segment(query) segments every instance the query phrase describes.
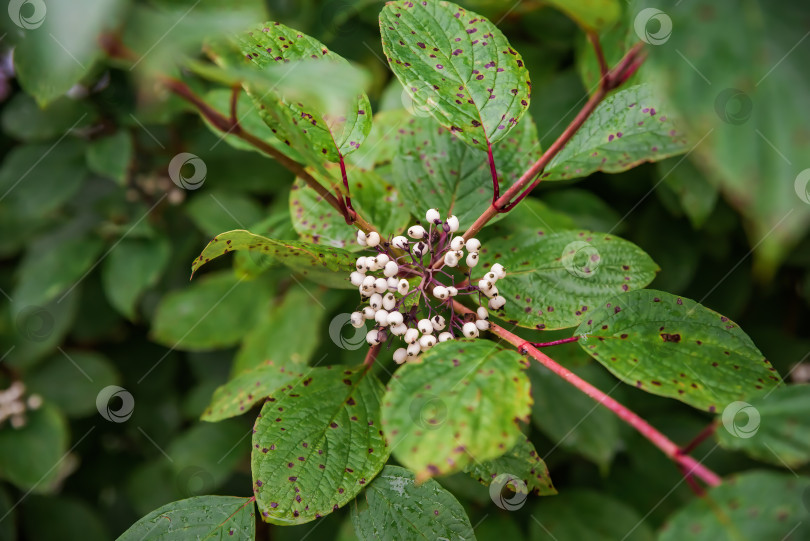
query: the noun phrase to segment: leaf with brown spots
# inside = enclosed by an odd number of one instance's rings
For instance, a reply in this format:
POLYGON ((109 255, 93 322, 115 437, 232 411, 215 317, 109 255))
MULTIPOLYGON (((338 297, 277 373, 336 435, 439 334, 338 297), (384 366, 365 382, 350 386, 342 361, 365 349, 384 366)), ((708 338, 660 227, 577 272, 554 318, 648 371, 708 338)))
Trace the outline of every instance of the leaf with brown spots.
POLYGON ((653 162, 688 152, 695 142, 688 140, 673 109, 665 104, 661 98, 653 94, 651 88, 645 85, 637 85, 617 92, 605 99, 565 146, 550 162, 541 177, 544 181, 561 180, 584 177, 598 171, 609 173, 623 172, 645 162, 653 162))
MULTIPOLYGON (((457 216, 462 229, 468 227, 489 207, 492 195, 492 177, 486 152, 466 145, 456 134, 442 127, 433 118, 411 118, 405 126, 393 164, 395 170, 400 173, 391 178, 405 199, 414 201, 419 208, 437 208, 457 216)), ((538 158, 540 149, 534 122, 528 115, 518 125, 493 151, 501 192, 505 190, 517 181, 525 170, 538 158)), ((498 214, 490 223, 495 222, 506 214, 498 214)))
MULTIPOLYGON (((290 212, 293 225, 303 240, 316 244, 346 249, 353 252, 366 249, 356 242, 356 229, 347 225, 342 215, 333 208, 301 180, 296 180, 290 193, 290 212)), ((347 167, 350 195, 354 209, 368 221, 374 224, 384 238, 394 235, 399 235, 407 227, 410 215, 411 205, 406 206, 404 199, 396 189, 373 171, 366 171, 352 167, 347 167)), ((319 175, 315 173, 316 178, 322 180, 319 175)))
POLYGON ((522 357, 514 351, 502 349, 491 341, 477 340, 473 341, 450 341, 441 343, 422 355, 420 363, 409 363, 398 369, 388 384, 382 410, 383 426, 397 459, 415 473, 420 482, 434 476, 457 472, 472 463, 495 459, 514 447, 522 436, 517 420, 528 420, 531 403, 530 386, 522 357))
POLYGON ((474 540, 475 536, 469 519, 463 507, 453 495, 432 479, 417 485, 413 473, 404 468, 389 465, 377 476, 352 508, 352 519, 357 537, 362 541, 397 541, 403 539, 423 539, 474 540))
POLYGON ((644 287, 652 281, 659 269, 656 263, 636 245, 615 236, 579 230, 569 230, 553 233, 543 230, 523 230, 509 236, 490 240, 481 251, 481 263, 473 275, 474 280, 482 277, 492 264, 501 263, 505 268, 507 276, 496 284, 500 294, 506 298, 506 306, 495 315, 524 327, 548 330, 572 327, 585 320, 601 301, 615 294, 644 287))
POLYGON ((537 495, 545 496, 558 494, 553 485, 546 464, 539 456, 533 444, 529 440, 524 438, 505 454, 498 458, 468 465, 464 470, 483 484, 488 486, 501 475, 507 475, 514 479, 518 479, 524 483, 529 491, 537 495))
POLYGON ((203 421, 214 422, 239 415, 248 411, 256 404, 264 400, 275 390, 291 382, 297 382, 305 380, 304 374, 276 364, 271 361, 266 361, 263 365, 238 375, 215 390, 209 405, 201 417, 203 421))
POLYGON ((192 274, 212 259, 233 251, 249 251, 258 258, 272 257, 289 268, 320 284, 335 288, 354 289, 348 280, 349 273, 355 270, 355 260, 350 252, 342 249, 326 246, 322 246, 300 241, 270 239, 244 230, 236 230, 223 233, 212 239, 200 255, 192 263, 192 274))
POLYGON ((780 473, 769 471, 750 471, 725 479, 721 485, 711 488, 704 497, 694 499, 671 516, 661 529, 657 540, 662 541, 709 541, 732 540, 759 541, 810 539, 810 506, 807 501, 810 490, 810 478, 792 473, 780 473))
POLYGON ((391 68, 413 101, 419 114, 430 115, 467 144, 483 150, 506 137, 528 109, 531 93, 529 74, 520 55, 514 50, 499 29, 487 19, 450 2, 433 0, 417 2, 398 0, 387 3, 380 14, 380 25, 384 52, 391 68))
POLYGON ((582 348, 621 380, 650 393, 678 399, 698 409, 721 412, 730 402, 741 400, 761 389, 772 389, 781 381, 776 371, 739 326, 725 317, 691 300, 655 290, 639 290, 615 296, 602 303, 576 330, 582 348))
POLYGON ((383 467, 390 452, 382 433, 380 419, 380 403, 384 390, 380 381, 363 366, 349 369, 343 366, 312 369, 305 377, 276 390, 264 405, 254 427, 251 463, 256 500, 263 520, 280 525, 302 524, 324 516, 343 506, 367 486, 383 467))

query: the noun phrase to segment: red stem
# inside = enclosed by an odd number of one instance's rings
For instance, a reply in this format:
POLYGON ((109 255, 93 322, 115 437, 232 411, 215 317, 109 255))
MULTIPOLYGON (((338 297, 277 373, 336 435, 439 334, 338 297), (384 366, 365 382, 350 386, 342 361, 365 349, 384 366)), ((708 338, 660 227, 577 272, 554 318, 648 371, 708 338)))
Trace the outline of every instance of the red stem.
POLYGON ((370 347, 366 355, 364 362, 364 366, 369 367, 374 363, 378 355, 382 345, 382 343, 380 343, 370 347))
POLYGON ((488 159, 492 178, 493 186, 493 193, 492 204, 494 205, 500 196, 499 191, 499 185, 498 176, 494 159, 491 142, 487 141, 488 151, 488 159))
POLYGON ((345 217, 347 224, 351 225, 356 220, 357 214, 353 209, 351 199, 347 173, 343 155, 339 152, 339 162, 345 193, 343 197, 346 210, 346 214, 345 217))
POLYGON ((548 342, 530 342, 533 346, 538 348, 547 347, 568 343, 575 342, 579 340, 579 335, 557 340, 548 342))
POLYGON ((597 34, 595 32, 589 31, 587 34, 588 39, 592 45, 600 68, 600 86, 604 87, 608 84, 609 76, 609 68, 606 61, 602 47, 597 34))
POLYGON ((690 442, 685 446, 680 449, 680 454, 689 454, 698 446, 709 437, 714 433, 718 426, 717 422, 714 421, 706 427, 690 442))
MULTIPOLYGON (((531 344, 518 336, 491 322, 490 331, 504 340, 517 347, 519 353, 529 355, 554 373, 562 378, 582 392, 610 410, 622 420, 631 426, 663 452, 667 456, 684 469, 686 475, 695 475, 711 486, 718 486, 721 482, 721 478, 692 457, 682 453, 676 444, 632 411, 555 361, 543 353, 531 344)), ((456 310, 463 313, 473 313, 470 309, 459 303, 454 301, 456 310)))

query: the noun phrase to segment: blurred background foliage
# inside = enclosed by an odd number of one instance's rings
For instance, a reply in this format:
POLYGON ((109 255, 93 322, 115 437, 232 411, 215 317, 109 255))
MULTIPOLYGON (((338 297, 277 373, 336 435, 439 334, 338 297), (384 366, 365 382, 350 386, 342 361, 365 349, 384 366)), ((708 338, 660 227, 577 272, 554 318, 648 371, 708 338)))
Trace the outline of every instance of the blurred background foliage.
MULTIPOLYGON (((215 388, 230 376, 269 357, 299 364, 356 363, 365 353, 329 322, 355 304, 355 293, 323 289, 280 268, 258 273, 259 263, 248 256, 217 261, 189 284, 190 263, 214 234, 243 227, 278 238, 297 238, 288 215, 293 176, 271 160, 209 130, 187 105, 160 86, 161 73, 184 78, 211 103, 227 103, 227 95, 180 68, 184 60, 198 58, 205 38, 272 18, 313 35, 365 71, 374 111, 403 108, 402 90, 383 60, 377 18, 382 2, 366 0, 79 0, 51 5, 40 27, 26 30, 2 16, 0 50, 0 344, 2 389, 16 379, 45 400, 21 428, 0 426, 0 539, 111 539, 141 516, 167 502, 200 494, 250 495, 248 453, 252 415, 214 424, 197 421, 215 388), (181 151, 198 155, 208 172, 202 188, 186 192, 169 179, 167 165, 181 151), (100 390, 110 385, 119 385, 134 396, 135 410, 125 423, 107 422, 95 401, 100 390), (135 61, 109 57, 117 44, 135 53, 135 61)), ((687 90, 669 93, 694 133, 710 131, 708 142, 689 154, 619 174, 541 185, 527 205, 553 223, 616 233, 644 248, 663 268, 651 287, 691 297, 739 322, 783 375, 796 382, 810 378, 808 316, 810 301, 810 240, 805 232, 810 207, 791 191, 808 139, 807 75, 798 69, 810 48, 800 46, 761 86, 757 80, 806 29, 807 16, 747 1, 745 11, 728 3, 688 2, 669 11, 674 24, 670 47, 653 47, 637 79, 687 90), (742 94, 721 97, 723 88, 738 88, 742 94), (706 87, 691 68, 714 79, 706 87)), ((553 375, 531 368, 535 399, 531 436, 561 493, 509 514, 492 505, 486 488, 462 475, 440 480, 465 504, 480 540, 545 535, 528 517, 533 512, 558 519, 582 505, 595 525, 646 520, 632 535, 643 540, 692 495, 676 468, 656 448, 553 375)), ((578 25, 548 2, 459 1, 495 20, 527 62, 533 85, 531 112, 546 148, 577 112, 596 80, 595 60, 578 25)), ((679 444, 689 442, 711 418, 679 403, 620 386, 573 343, 554 350, 564 364, 642 414, 679 444)), ((272 528, 273 539, 352 539, 344 510, 318 522, 290 529, 272 528)), ((630 25, 640 5, 629 7, 603 35, 608 61, 615 62, 636 38, 630 25)), ((753 467, 750 460, 717 448, 705 462, 721 474, 753 467)), ((695 451, 699 458, 713 448, 709 441, 695 451)), ((329 96, 329 84, 309 90, 329 96)))

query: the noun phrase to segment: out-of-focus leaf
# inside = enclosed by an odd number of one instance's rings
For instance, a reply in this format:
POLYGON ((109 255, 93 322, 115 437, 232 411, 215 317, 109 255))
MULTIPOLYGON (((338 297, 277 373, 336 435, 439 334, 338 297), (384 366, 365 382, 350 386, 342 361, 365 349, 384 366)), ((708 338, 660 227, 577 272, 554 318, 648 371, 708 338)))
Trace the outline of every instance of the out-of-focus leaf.
POLYGON ((507 136, 528 109, 531 85, 528 72, 521 57, 511 46, 499 29, 486 18, 450 2, 414 2, 401 0, 387 3, 380 14, 380 25, 383 47, 390 66, 422 114, 429 114, 466 144, 486 151, 489 144, 494 144, 507 136))
POLYGON ((223 231, 228 231, 238 228, 243 228, 262 219, 263 213, 261 206, 254 199, 247 195, 222 190, 216 191, 197 193, 185 208, 188 215, 203 232, 212 237, 223 231))
POLYGON ((70 99, 65 97, 57 100, 44 109, 39 106, 33 97, 24 93, 18 93, 5 105, 2 115, 2 123, 3 131, 8 135, 25 142, 42 142, 57 138, 72 130, 86 128, 94 119, 91 108, 84 102, 70 99))
POLYGON ((181 493, 189 496, 215 492, 231 474, 234 467, 247 455, 248 446, 238 444, 249 433, 244 424, 232 421, 213 424, 205 423, 196 424, 173 440, 166 450, 166 454, 171 458, 171 465, 176 476, 176 482, 181 493))
POLYGON ((127 132, 122 130, 110 136, 95 140, 88 145, 86 157, 88 166, 93 172, 113 180, 121 186, 125 186, 127 174, 134 152, 132 137, 127 132))
POLYGON ((621 13, 621 6, 617 0, 548 0, 549 3, 564 12, 573 19, 586 31, 598 32, 608 27, 617 21, 621 13))
POLYGON ((109 359, 98 353, 70 349, 61 351, 51 357, 25 377, 29 392, 38 394, 59 407, 67 415, 73 417, 83 417, 96 412, 96 397, 103 388, 119 383, 119 375, 109 359))
POLYGON ((34 496, 26 499, 22 507, 22 521, 25 526, 26 534, 33 539, 81 539, 87 541, 107 541, 111 538, 106 526, 96 510, 84 501, 75 498, 34 496), (43 520, 43 516, 47 516, 50 520, 43 520))
POLYGON ((229 347, 238 343, 259 320, 269 301, 271 292, 267 284, 261 281, 240 281, 229 272, 223 272, 204 277, 181 290, 171 292, 162 298, 155 314, 151 331, 154 341, 181 350, 206 350, 229 347))
POLYGON ((680 207, 689 219, 694 229, 700 229, 714 209, 718 198, 718 188, 708 182, 701 172, 688 159, 672 159, 661 161, 657 165, 658 177, 665 182, 661 188, 670 190, 680 202, 680 207))
POLYGON ((591 191, 575 188, 569 188, 558 191, 554 191, 544 195, 542 199, 551 209, 569 216, 574 222, 578 228, 596 231, 609 231, 613 233, 620 233, 623 228, 622 216, 606 202, 591 191))
POLYGON ((122 239, 104 261, 102 268, 102 277, 105 293, 111 304, 121 313, 131 320, 135 320, 137 303, 144 291, 155 284, 167 266, 169 259, 171 246, 164 236, 144 239, 122 239))
POLYGON ((46 403, 36 411, 26 411, 26 425, 16 429, 5 423, 0 430, 0 476, 24 491, 45 492, 51 488, 51 483, 60 475, 59 467, 68 448, 68 429, 67 422, 57 408, 46 403))

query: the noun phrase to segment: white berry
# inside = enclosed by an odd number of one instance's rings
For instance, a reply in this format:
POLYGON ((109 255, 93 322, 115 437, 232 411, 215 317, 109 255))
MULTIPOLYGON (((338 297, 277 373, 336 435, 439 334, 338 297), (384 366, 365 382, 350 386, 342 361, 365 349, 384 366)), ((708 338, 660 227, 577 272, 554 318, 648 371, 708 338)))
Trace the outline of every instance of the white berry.
POLYGON ((468 322, 463 325, 462 330, 463 334, 468 338, 476 338, 479 334, 478 328, 477 328, 475 323, 471 322, 468 322))
POLYGON ((386 277, 393 277, 399 272, 399 267, 397 263, 393 261, 388 261, 385 265, 383 272, 386 277))
POLYGON ((381 309, 376 312, 375 317, 375 321, 382 326, 388 326, 388 314, 389 314, 387 310, 381 309))
POLYGON ((444 264, 450 267, 455 267, 457 266, 459 262, 455 252, 447 252, 444 257, 444 264))
POLYGON ((449 286, 447 287, 449 294, 450 297, 454 297, 457 296, 458 292, 458 289, 452 286, 449 286))
POLYGON ((398 364, 402 364, 406 361, 408 354, 406 348, 398 348, 393 355, 393 360, 398 364))
POLYGON ((362 246, 366 246, 367 244, 367 237, 365 233, 361 230, 357 230, 357 242, 362 246))
POLYGON ((475 322, 476 327, 481 331, 484 331, 489 330, 490 326, 490 322, 484 319, 480 319, 475 322))
POLYGON ((493 285, 492 287, 486 290, 482 290, 482 291, 487 297, 492 298, 496 296, 498 296, 499 292, 497 287, 493 285))
POLYGON ((408 344, 407 350, 408 356, 411 358, 418 356, 421 352, 421 348, 420 344, 416 341, 412 342, 409 346, 408 344))
POLYGON ((466 265, 471 268, 475 267, 478 264, 479 260, 479 256, 477 252, 473 252, 469 253, 466 259, 466 265))
POLYGON ((380 236, 377 232, 373 231, 367 235, 367 245, 372 248, 377 246, 380 242, 380 236))
POLYGON ((499 278, 499 276, 494 272, 490 272, 486 274, 485 275, 483 279, 490 281, 494 284, 499 278))
POLYGON ((375 281, 374 288, 377 293, 383 293, 387 291, 388 283, 386 279, 384 278, 377 278, 375 281))
POLYGON ((392 243, 395 248, 402 250, 407 250, 409 243, 408 239, 404 236, 396 236, 392 239, 392 243))
POLYGON ((459 228, 459 221, 457 217, 453 215, 452 215, 447 218, 446 222, 449 228, 449 232, 452 233, 456 232, 459 228))
POLYGON ((466 249, 470 252, 476 252, 476 253, 480 250, 481 244, 481 243, 478 239, 474 238, 471 238, 467 240, 466 245, 466 249))
POLYGON ((361 286, 366 276, 363 273, 355 271, 350 274, 350 282, 355 286, 361 286))
POLYGON ((351 323, 355 328, 359 328, 365 325, 365 321, 364 314, 358 311, 359 312, 353 312, 350 317, 351 323))
POLYGON ((448 332, 443 332, 439 334, 438 339, 439 342, 445 342, 449 340, 453 340, 454 337, 453 337, 452 333, 448 332))
POLYGON ((363 316, 366 320, 370 320, 374 319, 376 311, 372 308, 369 306, 367 306, 363 308, 362 312, 363 316))
POLYGON ((425 237, 426 231, 422 226, 418 225, 414 225, 408 229, 408 234, 411 238, 416 239, 421 239, 425 237))
POLYGON ((399 282, 398 278, 392 277, 387 278, 388 290, 393 292, 397 291, 399 282))
POLYGON ((494 310, 498 310, 504 306, 507 300, 502 296, 495 296, 489 300, 488 305, 490 309, 494 310))
POLYGON ((361 273, 365 273, 368 269, 367 263, 367 259, 368 258, 360 256, 356 261, 356 267, 357 271, 361 273))
POLYGON ((506 276, 505 268, 499 263, 497 263, 492 266, 491 271, 495 273, 499 279, 505 278, 506 276))
POLYGON ((404 341, 409 344, 415 343, 419 336, 419 331, 414 328, 409 328, 404 335, 404 341))
POLYGON ((426 211, 426 219, 428 223, 435 224, 440 222, 441 216, 438 210, 434 208, 426 211))
POLYGON ((376 329, 372 329, 374 330, 369 331, 366 336, 366 341, 371 345, 376 345, 380 343, 379 336, 379 331, 376 329))
POLYGON ((450 248, 455 251, 460 250, 465 246, 465 242, 463 237, 459 236, 457 236, 452 239, 450 243, 450 248))
POLYGON ((414 254, 417 258, 421 258, 427 250, 427 245, 423 242, 419 242, 414 246, 413 250, 414 254))
POLYGON ((418 321, 417 326, 418 330, 424 334, 432 334, 433 330, 433 325, 429 319, 423 319, 418 321))
POLYGON ((444 317, 440 315, 437 315, 431 318, 431 323, 435 331, 440 331, 444 329, 446 325, 446 322, 444 317))
POLYGON ((431 335, 423 335, 419 340, 419 344, 424 351, 436 345, 436 337, 431 335))
POLYGON ((386 310, 390 311, 394 309, 396 305, 396 299, 393 294, 389 292, 383 297, 382 302, 382 307, 386 310))
POLYGON ((436 286, 433 290, 433 294, 437 299, 444 300, 449 297, 449 291, 446 287, 440 286, 436 286))
POLYGON ((401 312, 395 311, 389 311, 388 316, 388 324, 393 327, 403 324, 404 318, 401 312))
MULTIPOLYGON (((407 332, 408 328, 404 323, 401 323, 397 325, 392 325, 390 328, 393 335, 398 336, 403 336, 407 332)), ((389 312, 389 322, 391 317, 391 315, 389 312)))
POLYGON ((410 286, 407 280, 405 279, 401 279, 398 284, 397 290, 401 295, 405 295, 408 293, 410 286))
POLYGON ((479 319, 488 319, 489 315, 487 309, 482 306, 478 308, 476 312, 479 319))

